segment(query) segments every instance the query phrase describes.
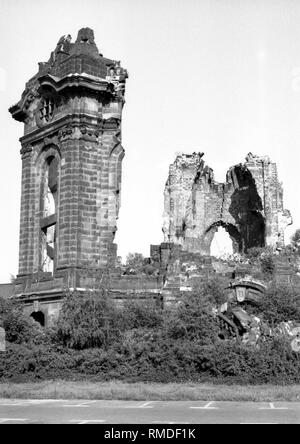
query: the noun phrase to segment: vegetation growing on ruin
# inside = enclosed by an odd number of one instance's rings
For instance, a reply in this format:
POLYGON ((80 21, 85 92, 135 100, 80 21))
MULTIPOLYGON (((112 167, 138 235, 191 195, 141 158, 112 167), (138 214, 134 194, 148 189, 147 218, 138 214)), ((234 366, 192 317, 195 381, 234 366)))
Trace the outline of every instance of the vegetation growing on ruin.
POLYGON ((158 274, 159 270, 159 264, 152 261, 151 262, 149 258, 145 258, 142 254, 138 253, 129 253, 126 258, 126 262, 125 265, 121 266, 125 275, 135 275, 142 274, 152 276, 158 274))

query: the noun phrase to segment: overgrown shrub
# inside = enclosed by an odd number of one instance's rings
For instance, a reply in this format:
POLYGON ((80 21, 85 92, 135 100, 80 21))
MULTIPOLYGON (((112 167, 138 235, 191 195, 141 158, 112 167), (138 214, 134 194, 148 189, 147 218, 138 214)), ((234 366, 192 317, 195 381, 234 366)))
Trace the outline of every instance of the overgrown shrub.
POLYGON ((297 229, 291 238, 291 243, 290 245, 292 249, 295 253, 299 255, 300 251, 300 229, 297 229))
POLYGON ((123 330, 128 330, 136 328, 150 328, 154 329, 159 327, 162 325, 164 317, 164 313, 163 311, 152 298, 148 300, 142 301, 129 301, 124 303, 124 307, 120 311, 122 314, 123 330))
POLYGON ((200 289, 198 304, 202 306, 206 305, 210 307, 213 306, 219 306, 227 301, 227 296, 223 289, 228 285, 228 281, 223 279, 219 277, 210 278, 210 279, 205 283, 204 283, 200 289))
POLYGON ((247 250, 246 257, 252 266, 257 266, 261 269, 262 277, 268 279, 272 276, 275 270, 275 255, 273 250, 269 247, 254 247, 247 250))
POLYGON ((280 285, 272 284, 267 289, 259 304, 259 309, 263 319, 272 325, 275 325, 281 322, 292 320, 300 322, 300 295, 298 289, 290 285, 280 285))
POLYGON ((107 347, 116 341, 121 337, 120 326, 120 314, 115 306, 109 299, 105 291, 100 289, 93 293, 72 293, 67 296, 60 312, 57 325, 56 336, 57 341, 64 346, 80 350, 83 349, 97 347, 107 347))
POLYGON ((267 278, 273 275, 273 274, 275 270, 275 266, 274 255, 272 254, 266 254, 261 257, 260 262, 262 272, 267 278))
POLYGON ((260 384, 267 383, 287 384, 300 383, 300 361, 298 355, 292 351, 288 342, 283 339, 278 339, 261 345, 259 349, 245 347, 234 342, 220 341, 216 343, 204 345, 199 341, 190 341, 182 340, 171 341, 167 338, 157 338, 153 341, 135 342, 129 345, 121 344, 115 344, 106 350, 97 348, 77 351, 63 347, 9 344, 7 351, 0 361, 0 380, 12 380, 17 382, 59 378, 76 380, 85 379, 103 381, 113 379, 125 380, 129 382, 186 382, 191 381, 196 382, 213 381, 227 383, 260 384))
POLYGON ((0 379, 5 380, 9 379, 18 382, 45 379, 51 379, 62 378, 69 379, 73 377, 77 374, 76 367, 76 356, 74 351, 66 348, 56 347, 52 345, 18 344, 8 344, 7 349, 0 362, 0 379))
POLYGON ((251 263, 254 263, 260 260, 261 255, 266 252, 266 249, 262 247, 252 247, 247 250, 246 256, 251 263))
POLYGON ((213 343, 216 339, 219 331, 217 322, 212 315, 212 306, 207 302, 203 304, 201 298, 196 294, 192 292, 182 300, 177 309, 177 310, 166 311, 165 315, 164 332, 165 336, 171 340, 185 339, 187 341, 201 341, 202 344, 213 343))

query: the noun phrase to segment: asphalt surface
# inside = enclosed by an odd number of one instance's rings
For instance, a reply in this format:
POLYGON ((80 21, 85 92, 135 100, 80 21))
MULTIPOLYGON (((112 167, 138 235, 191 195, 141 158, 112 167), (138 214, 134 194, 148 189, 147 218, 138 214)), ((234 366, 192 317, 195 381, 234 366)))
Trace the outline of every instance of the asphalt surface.
POLYGON ((225 424, 252 424, 256 423, 273 424, 300 424, 300 402, 276 402, 272 403, 264 402, 197 401, 129 401, 107 400, 88 401, 76 400, 22 400, 0 399, 0 424, 115 424, 225 424))

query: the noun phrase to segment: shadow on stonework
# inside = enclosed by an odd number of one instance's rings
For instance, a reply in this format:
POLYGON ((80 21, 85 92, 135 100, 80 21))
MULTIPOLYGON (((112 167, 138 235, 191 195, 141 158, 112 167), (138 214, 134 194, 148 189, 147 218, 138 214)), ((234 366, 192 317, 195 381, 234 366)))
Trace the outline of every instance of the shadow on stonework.
POLYGON ((263 209, 262 201, 257 191, 256 185, 251 173, 248 169, 240 165, 234 167, 231 173, 233 177, 233 185, 235 189, 231 197, 231 203, 229 209, 230 213, 235 220, 237 229, 240 234, 241 242, 239 247, 240 251, 246 252, 249 249, 255 247, 265 247, 265 223, 264 218, 261 213, 263 209))

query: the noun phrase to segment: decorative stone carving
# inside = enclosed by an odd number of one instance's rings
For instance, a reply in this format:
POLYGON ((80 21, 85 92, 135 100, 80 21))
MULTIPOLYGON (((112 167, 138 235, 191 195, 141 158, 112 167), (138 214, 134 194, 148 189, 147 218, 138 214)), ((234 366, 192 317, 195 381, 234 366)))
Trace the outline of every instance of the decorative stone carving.
POLYGON ((68 138, 72 138, 72 136, 74 132, 74 128, 72 124, 67 124, 59 130, 58 134, 58 138, 60 141, 68 138))
MULTIPOLYGON (((70 34, 66 35, 68 36, 62 36, 59 40, 54 51, 52 52, 49 60, 47 63, 47 65, 51 67, 55 64, 57 57, 59 53, 69 54, 71 47, 71 40, 72 38, 70 34)), ((40 65, 41 69, 44 70, 46 64, 41 64, 40 65)))
POLYGON ((23 157, 27 154, 31 153, 33 149, 31 145, 30 144, 27 144, 23 145, 20 151, 21 156, 23 157))
POLYGON ((51 137, 46 137, 43 139, 42 146, 45 147, 49 145, 58 145, 58 137, 59 136, 55 135, 51 137))
POLYGON ((82 139, 88 141, 97 141, 100 134, 100 126, 93 126, 83 123, 70 123, 62 127, 58 132, 58 140, 62 141, 68 139, 82 139))
POLYGON ((21 99, 16 105, 12 106, 9 110, 12 114, 15 119, 27 123, 34 118, 34 111, 30 108, 35 99, 40 97, 38 90, 38 85, 35 81, 31 81, 27 83, 25 90, 22 95, 21 99))
POLYGON ((79 30, 77 38, 76 43, 82 43, 95 44, 94 35, 94 34, 93 30, 87 27, 88 28, 83 28, 80 30, 79 30))
POLYGON ((96 141, 99 136, 100 132, 98 128, 92 127, 87 126, 89 125, 81 125, 79 128, 83 139, 89 141, 96 141))
POLYGON ((126 69, 122 68, 119 61, 115 61, 114 65, 107 67, 107 71, 106 80, 108 80, 113 85, 114 89, 114 93, 116 97, 122 100, 123 100, 124 96, 125 86, 125 82, 128 77, 128 73, 126 69))
POLYGON ((55 51, 56 53, 61 52, 69 53, 70 49, 71 40, 72 38, 70 34, 69 33, 66 37, 65 35, 60 38, 57 44, 56 50, 55 51))

